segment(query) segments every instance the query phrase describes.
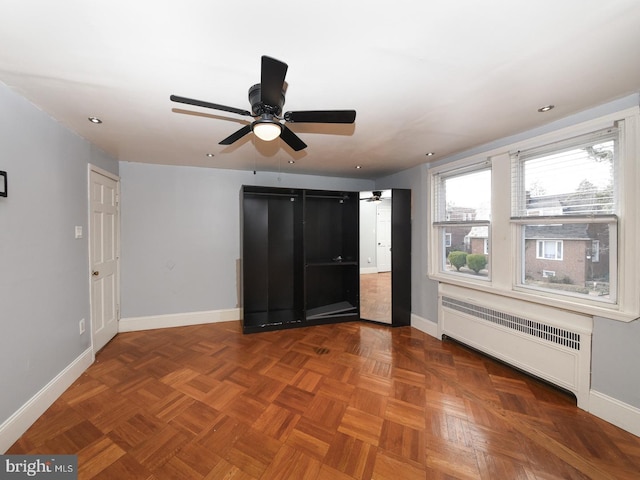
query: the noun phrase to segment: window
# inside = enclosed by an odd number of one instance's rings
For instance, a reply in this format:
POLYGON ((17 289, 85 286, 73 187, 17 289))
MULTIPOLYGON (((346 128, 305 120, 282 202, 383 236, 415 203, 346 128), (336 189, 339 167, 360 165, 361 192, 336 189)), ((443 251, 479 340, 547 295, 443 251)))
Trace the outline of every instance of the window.
POLYGON ((536 258, 541 259, 562 260, 562 252, 563 242, 560 240, 537 240, 537 254, 536 258))
POLYGON ((445 247, 451 247, 452 243, 452 234, 450 233, 445 233, 445 247))
POLYGON ((446 163, 435 164, 428 169, 430 193, 428 252, 428 274, 431 279, 465 289, 471 298, 474 292, 486 292, 501 297, 542 304, 588 315, 596 315, 627 322, 640 317, 640 268, 640 212, 636 207, 640 202, 640 107, 635 105, 627 109, 505 145, 498 143, 488 146, 486 151, 446 163))
POLYGON ((615 127, 540 148, 514 153, 512 157, 512 222, 518 226, 521 249, 518 253, 520 272, 517 284, 525 288, 545 290, 558 295, 580 296, 602 302, 616 302, 616 248, 617 228, 616 167, 618 131, 615 127))
POLYGON ((438 255, 439 271, 447 275, 460 276, 486 281, 490 278, 489 243, 491 208, 491 170, 488 161, 480 164, 440 173, 434 176, 434 189, 436 198, 434 216, 434 223, 441 247, 438 255), (467 262, 467 255, 476 255, 471 262, 467 262))
POLYGON ((600 243, 599 240, 594 240, 592 241, 591 252, 591 256, 586 258, 592 262, 595 263, 599 262, 600 243))

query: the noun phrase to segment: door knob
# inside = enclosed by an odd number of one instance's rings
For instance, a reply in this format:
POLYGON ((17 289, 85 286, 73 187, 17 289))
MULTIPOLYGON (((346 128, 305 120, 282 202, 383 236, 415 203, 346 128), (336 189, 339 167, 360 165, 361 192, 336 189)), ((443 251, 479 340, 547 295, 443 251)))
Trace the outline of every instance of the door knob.
POLYGON ((93 271, 92 274, 93 276, 97 276, 99 275, 99 271, 93 271))

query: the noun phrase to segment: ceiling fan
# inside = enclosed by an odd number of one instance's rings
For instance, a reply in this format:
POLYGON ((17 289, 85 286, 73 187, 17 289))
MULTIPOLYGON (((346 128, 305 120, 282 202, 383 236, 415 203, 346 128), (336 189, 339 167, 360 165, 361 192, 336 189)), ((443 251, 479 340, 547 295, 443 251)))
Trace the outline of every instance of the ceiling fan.
POLYGON ((355 121, 356 114, 355 110, 329 110, 287 111, 281 116, 282 110, 285 100, 284 83, 288 65, 276 59, 266 56, 262 56, 261 71, 261 82, 251 87, 248 93, 251 111, 174 95, 169 96, 171 101, 224 111, 254 118, 252 123, 243 127, 220 142, 221 145, 231 145, 252 131, 259 138, 266 141, 271 141, 280 136, 294 151, 300 151, 308 146, 281 121, 292 123, 329 123, 350 124, 355 121))
POLYGON ((386 196, 387 192, 379 191, 372 191, 370 196, 361 196, 360 201, 370 202, 377 203, 381 203, 384 197, 385 198, 391 198, 386 196))

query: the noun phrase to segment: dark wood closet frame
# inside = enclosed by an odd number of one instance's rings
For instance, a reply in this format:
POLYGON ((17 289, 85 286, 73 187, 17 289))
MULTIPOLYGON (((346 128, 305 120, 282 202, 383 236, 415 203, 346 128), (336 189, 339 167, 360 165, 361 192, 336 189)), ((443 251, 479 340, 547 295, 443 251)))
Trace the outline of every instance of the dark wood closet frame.
MULTIPOLYGON (((241 194, 241 224, 243 332, 248 333, 323 324, 360 320, 359 237, 359 192, 354 192, 251 186, 243 186, 241 194)), ((392 326, 410 325, 411 281, 410 253, 411 245, 410 210, 411 199, 410 190, 394 190, 394 201, 392 205, 392 326)))

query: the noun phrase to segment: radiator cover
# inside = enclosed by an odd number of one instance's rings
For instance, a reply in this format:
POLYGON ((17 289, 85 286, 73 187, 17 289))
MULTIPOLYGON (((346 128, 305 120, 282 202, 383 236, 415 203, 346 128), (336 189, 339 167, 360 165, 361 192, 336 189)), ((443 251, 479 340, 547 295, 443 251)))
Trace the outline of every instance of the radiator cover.
POLYGON ((592 317, 530 302, 446 284, 439 284, 439 334, 448 336, 522 370, 571 392, 576 396, 578 407, 588 410, 590 377, 592 317))

